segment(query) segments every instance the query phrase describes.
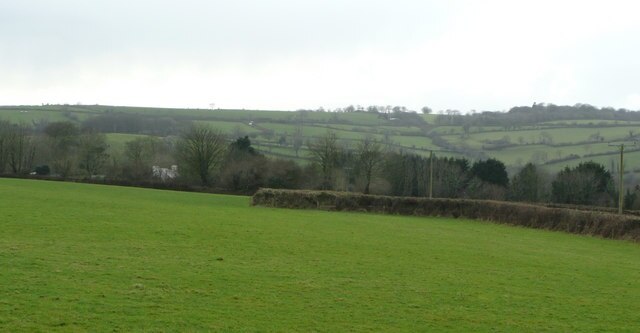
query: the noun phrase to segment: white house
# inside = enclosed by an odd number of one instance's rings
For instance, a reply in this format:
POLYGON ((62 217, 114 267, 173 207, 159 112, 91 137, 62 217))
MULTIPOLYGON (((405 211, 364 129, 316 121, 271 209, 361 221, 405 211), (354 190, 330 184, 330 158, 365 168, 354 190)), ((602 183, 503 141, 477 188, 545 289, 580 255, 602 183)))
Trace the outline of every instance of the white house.
POLYGON ((162 168, 158 166, 152 166, 152 173, 154 177, 158 177, 159 178, 163 181, 174 179, 179 175, 178 172, 178 166, 176 165, 172 165, 171 168, 162 168))

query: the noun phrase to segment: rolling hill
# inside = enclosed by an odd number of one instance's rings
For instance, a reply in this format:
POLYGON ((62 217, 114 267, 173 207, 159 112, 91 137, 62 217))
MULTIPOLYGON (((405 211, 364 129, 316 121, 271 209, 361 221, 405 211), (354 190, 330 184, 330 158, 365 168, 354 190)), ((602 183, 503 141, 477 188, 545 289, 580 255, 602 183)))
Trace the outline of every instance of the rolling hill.
MULTIPOLYGON (((549 170, 555 172, 567 165, 575 165, 581 162, 592 160, 614 169, 617 164, 619 151, 608 144, 635 140, 640 128, 640 119, 625 117, 615 120, 593 114, 567 119, 570 115, 563 115, 560 120, 550 121, 548 117, 541 117, 540 121, 507 122, 501 126, 477 124, 472 116, 467 124, 453 124, 461 121, 448 121, 448 115, 421 115, 410 113, 382 114, 366 112, 337 113, 333 112, 236 110, 177 109, 104 106, 66 105, 49 105, 45 106, 10 106, 0 107, 0 119, 37 124, 66 120, 81 124, 118 119, 127 124, 142 119, 151 123, 146 128, 137 130, 128 126, 109 126, 100 130, 109 134, 113 146, 112 153, 117 154, 125 139, 133 134, 164 136, 177 135, 182 127, 191 122, 209 125, 233 137, 248 135, 258 150, 270 156, 282 157, 305 163, 309 160, 306 145, 302 145, 297 154, 293 146, 296 136, 300 136, 303 142, 322 136, 328 131, 334 131, 345 146, 353 146, 359 141, 371 137, 384 142, 389 148, 424 155, 433 150, 439 155, 468 157, 473 159, 495 157, 511 167, 517 167, 529 162, 543 165, 549 170), (147 128, 166 128, 155 133, 147 128)), ((640 172, 640 149, 631 146, 626 155, 628 171, 640 172)), ((500 118, 500 113, 493 113, 492 117, 500 118)))

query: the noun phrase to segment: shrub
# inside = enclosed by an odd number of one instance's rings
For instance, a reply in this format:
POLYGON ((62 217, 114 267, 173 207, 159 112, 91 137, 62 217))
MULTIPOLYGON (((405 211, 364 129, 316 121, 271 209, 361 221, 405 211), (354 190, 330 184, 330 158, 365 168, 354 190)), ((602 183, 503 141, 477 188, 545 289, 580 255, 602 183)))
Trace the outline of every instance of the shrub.
POLYGON ((34 171, 38 175, 49 175, 50 173, 50 169, 48 165, 40 165, 42 166, 37 166, 34 171))

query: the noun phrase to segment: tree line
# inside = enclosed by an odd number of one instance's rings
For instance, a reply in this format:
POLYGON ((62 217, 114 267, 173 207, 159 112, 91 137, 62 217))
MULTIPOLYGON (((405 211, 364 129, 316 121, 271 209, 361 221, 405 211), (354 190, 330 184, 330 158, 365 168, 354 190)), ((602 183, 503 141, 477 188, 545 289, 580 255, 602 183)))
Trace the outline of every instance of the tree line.
POLYGON ((487 111, 464 114, 456 110, 439 111, 434 123, 441 125, 472 126, 496 126, 508 128, 523 126, 529 126, 552 121, 598 120, 627 121, 640 121, 640 113, 631 111, 626 109, 616 109, 609 107, 604 107, 600 108, 587 104, 576 104, 572 106, 566 105, 557 105, 550 103, 535 103, 531 106, 521 106, 513 107, 506 112, 491 112, 487 111))
MULTIPOLYGON (((594 162, 585 162, 573 167, 566 167, 554 176, 530 162, 510 177, 504 163, 492 158, 473 161, 460 157, 422 156, 391 147, 380 141, 368 138, 354 144, 342 141, 332 132, 303 143, 308 147, 310 164, 301 165, 286 159, 270 158, 256 150, 247 136, 231 139, 212 128, 200 125, 192 125, 175 137, 141 137, 125 142, 121 152, 110 152, 105 135, 88 126, 80 127, 71 122, 53 122, 41 127, 37 127, 0 121, 0 173, 22 175, 32 174, 61 178, 93 178, 153 182, 164 182, 210 188, 239 193, 251 193, 262 187, 301 189, 324 189, 401 196, 484 199, 608 206, 616 205, 617 192, 611 173, 603 166, 594 162), (168 167, 176 164, 178 172, 176 178, 162 179, 153 171, 153 166, 168 167)), ((640 201, 635 189, 625 194, 626 208, 639 208, 640 201)))

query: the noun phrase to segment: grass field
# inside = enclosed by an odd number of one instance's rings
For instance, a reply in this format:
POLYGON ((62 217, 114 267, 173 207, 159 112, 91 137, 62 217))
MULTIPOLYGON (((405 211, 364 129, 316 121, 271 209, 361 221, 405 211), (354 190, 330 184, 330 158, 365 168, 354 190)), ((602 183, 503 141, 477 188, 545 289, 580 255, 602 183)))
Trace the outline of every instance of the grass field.
POLYGON ((250 126, 246 123, 240 122, 216 121, 196 121, 196 123, 211 127, 222 132, 226 134, 231 134, 235 132, 239 132, 248 134, 253 133, 260 133, 260 131, 250 126))
POLYGON ((524 143, 533 144, 540 142, 541 136, 545 133, 549 135, 554 144, 568 144, 588 141, 589 135, 598 133, 605 138, 605 142, 627 138, 630 130, 638 131, 638 126, 629 126, 627 127, 605 127, 586 130, 583 128, 565 128, 545 129, 527 130, 505 131, 485 132, 472 134, 467 138, 463 139, 458 135, 452 135, 446 136, 447 140, 457 143, 463 142, 471 146, 480 147, 486 140, 499 140, 507 136, 512 143, 517 143, 521 137, 524 143))
POLYGON ((212 195, 55 182, 0 179, 0 331, 14 332, 53 331, 310 331, 333 332, 356 331, 377 332, 452 331, 579 332, 596 331, 637 332, 640 328, 640 248, 638 244, 463 220, 290 210, 250 207, 248 197, 212 195))
POLYGON ((541 123, 541 125, 587 125, 591 126, 606 125, 619 125, 623 124, 632 125, 636 125, 640 124, 640 122, 634 121, 607 120, 603 119, 594 120, 590 119, 582 119, 578 120, 560 120, 541 123))
POLYGON ((123 153, 125 149, 127 142, 135 140, 141 138, 145 138, 150 136, 146 135, 130 134, 116 133, 109 133, 105 135, 107 143, 109 146, 109 153, 112 155, 117 155, 123 153))
POLYGON ((3 110, 0 114, 0 120, 5 120, 10 121, 16 123, 31 123, 34 121, 46 121, 50 122, 59 121, 67 121, 71 120, 62 112, 38 111, 32 110, 34 111, 20 110, 3 110))

